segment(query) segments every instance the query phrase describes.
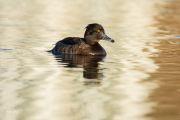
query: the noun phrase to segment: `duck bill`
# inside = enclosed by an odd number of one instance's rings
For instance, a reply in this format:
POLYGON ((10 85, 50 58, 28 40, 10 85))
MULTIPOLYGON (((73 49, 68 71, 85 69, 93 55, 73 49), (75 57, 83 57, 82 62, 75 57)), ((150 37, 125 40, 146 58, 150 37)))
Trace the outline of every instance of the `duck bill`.
POLYGON ((104 35, 102 38, 102 40, 105 40, 113 43, 116 42, 105 34, 104 35))

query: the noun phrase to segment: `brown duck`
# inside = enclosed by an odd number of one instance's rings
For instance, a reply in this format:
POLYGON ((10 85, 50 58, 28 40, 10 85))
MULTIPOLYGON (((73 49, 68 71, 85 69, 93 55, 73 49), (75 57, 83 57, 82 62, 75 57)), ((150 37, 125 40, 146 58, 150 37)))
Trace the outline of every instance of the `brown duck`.
POLYGON ((103 27, 102 26, 102 25, 95 23, 91 24, 89 24, 86 28, 85 35, 84 33, 84 38, 74 37, 68 37, 64 39, 57 42, 55 46, 52 50, 51 52, 56 55, 59 54, 72 54, 89 55, 106 55, 106 52, 102 46, 98 43, 100 40, 104 40, 109 41, 113 43, 114 41, 114 40, 110 38, 106 35, 103 27))

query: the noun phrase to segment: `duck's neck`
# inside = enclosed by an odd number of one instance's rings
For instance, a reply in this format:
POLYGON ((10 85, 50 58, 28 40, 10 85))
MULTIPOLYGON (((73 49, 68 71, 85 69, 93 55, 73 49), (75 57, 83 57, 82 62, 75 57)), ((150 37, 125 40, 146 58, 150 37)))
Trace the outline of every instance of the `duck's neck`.
POLYGON ((93 40, 92 42, 92 39, 87 37, 86 37, 84 38, 84 42, 90 45, 94 45, 98 43, 100 41, 98 40, 93 40))
POLYGON ((91 43, 87 40, 85 38, 81 38, 84 42, 91 45, 92 44, 94 43, 91 43))
POLYGON ((90 44, 94 44, 93 43, 90 38, 89 40, 88 37, 86 37, 84 38, 86 43, 92 45, 90 44))

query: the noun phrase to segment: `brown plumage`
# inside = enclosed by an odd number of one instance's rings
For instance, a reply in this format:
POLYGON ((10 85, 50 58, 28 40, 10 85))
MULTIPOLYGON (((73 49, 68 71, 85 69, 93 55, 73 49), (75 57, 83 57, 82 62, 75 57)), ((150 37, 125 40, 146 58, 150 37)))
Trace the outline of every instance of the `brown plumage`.
POLYGON ((86 28, 85 35, 84 33, 84 38, 74 37, 68 37, 62 40, 57 42, 55 46, 52 50, 52 53, 55 54, 74 54, 91 55, 106 55, 106 52, 102 46, 98 43, 101 39, 109 41, 114 42, 114 40, 108 37, 105 33, 104 28, 99 24, 95 23, 93 24, 89 24, 86 28))

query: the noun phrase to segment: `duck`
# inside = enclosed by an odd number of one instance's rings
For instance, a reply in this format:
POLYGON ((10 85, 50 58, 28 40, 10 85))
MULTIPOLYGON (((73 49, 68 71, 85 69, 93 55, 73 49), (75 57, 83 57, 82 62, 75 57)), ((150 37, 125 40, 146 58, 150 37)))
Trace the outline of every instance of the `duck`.
POLYGON ((69 37, 65 38, 62 40, 58 41, 55 45, 55 46, 51 51, 52 53, 56 55, 63 54, 68 54, 85 55, 105 55, 107 54, 104 48, 98 43, 101 40, 105 40, 114 43, 115 41, 106 35, 105 31, 102 25, 101 25, 97 23, 91 23, 93 24, 88 24, 85 28, 86 30, 84 34, 84 38, 76 37, 69 37))

